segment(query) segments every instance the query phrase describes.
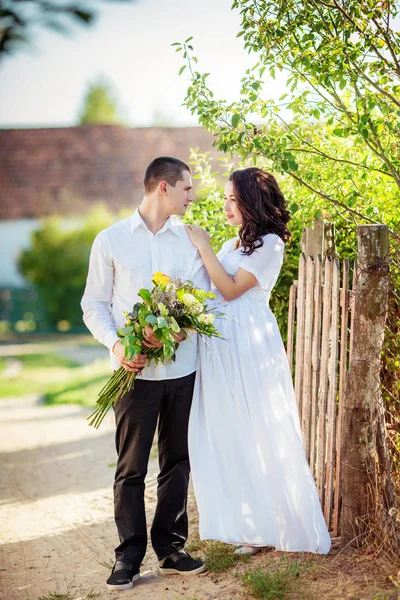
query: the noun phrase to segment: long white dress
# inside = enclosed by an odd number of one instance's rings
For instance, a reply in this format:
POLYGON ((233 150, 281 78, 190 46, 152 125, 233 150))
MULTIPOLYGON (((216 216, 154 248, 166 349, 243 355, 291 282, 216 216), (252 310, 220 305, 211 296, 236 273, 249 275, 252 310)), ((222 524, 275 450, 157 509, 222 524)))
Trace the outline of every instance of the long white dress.
POLYGON ((276 234, 263 236, 264 245, 250 256, 243 255, 240 249, 234 249, 236 239, 231 239, 223 245, 218 257, 225 269, 233 277, 239 267, 255 275, 259 284, 228 304, 219 296, 216 305, 228 318, 217 319, 216 324, 223 339, 214 338, 199 341, 199 361, 189 427, 189 449, 194 489, 199 511, 200 539, 213 539, 235 544, 247 544, 257 546, 273 546, 277 550, 328 553, 331 541, 321 509, 316 487, 305 456, 291 375, 285 351, 276 320, 269 306, 269 297, 278 277, 283 259, 284 244, 276 234))

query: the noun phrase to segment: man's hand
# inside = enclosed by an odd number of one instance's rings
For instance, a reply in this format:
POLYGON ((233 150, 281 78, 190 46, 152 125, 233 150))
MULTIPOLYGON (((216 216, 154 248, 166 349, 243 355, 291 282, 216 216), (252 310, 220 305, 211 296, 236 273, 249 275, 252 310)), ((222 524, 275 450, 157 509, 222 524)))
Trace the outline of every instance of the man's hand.
POLYGON ((159 341, 155 335, 151 326, 150 325, 143 328, 143 334, 146 341, 142 341, 143 345, 144 345, 150 348, 161 348, 163 345, 163 343, 159 341))
POLYGON ((179 333, 172 333, 172 336, 177 343, 179 343, 183 341, 187 337, 181 332, 177 332, 179 333))
MULTIPOLYGON (((147 326, 143 328, 143 333, 146 341, 141 342, 145 345, 150 348, 159 348, 163 346, 163 343, 158 340, 154 334, 153 330, 151 326, 147 326)), ((171 333, 174 339, 178 344, 187 337, 181 332, 177 333, 171 333)))
POLYGON ((118 359, 121 365, 126 371, 139 373, 145 367, 147 363, 147 359, 146 355, 141 354, 137 354, 132 360, 128 361, 125 357, 125 350, 120 339, 114 345, 112 350, 115 355, 118 359))

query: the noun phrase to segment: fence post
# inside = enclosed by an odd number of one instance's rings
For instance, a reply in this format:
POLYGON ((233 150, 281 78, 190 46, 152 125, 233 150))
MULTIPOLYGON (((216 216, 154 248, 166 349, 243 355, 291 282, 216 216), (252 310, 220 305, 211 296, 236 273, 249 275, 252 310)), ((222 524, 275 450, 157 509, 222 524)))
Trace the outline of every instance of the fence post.
POLYGON ((366 531, 366 520, 369 507, 369 496, 375 476, 377 456, 377 432, 380 385, 379 375, 381 363, 380 354, 382 350, 385 324, 388 305, 388 249, 389 245, 388 228, 384 225, 362 225, 357 228, 358 236, 357 275, 354 296, 352 322, 352 349, 349 368, 346 379, 344 399, 341 442, 342 504, 341 542, 343 547, 353 542, 359 545, 366 531))

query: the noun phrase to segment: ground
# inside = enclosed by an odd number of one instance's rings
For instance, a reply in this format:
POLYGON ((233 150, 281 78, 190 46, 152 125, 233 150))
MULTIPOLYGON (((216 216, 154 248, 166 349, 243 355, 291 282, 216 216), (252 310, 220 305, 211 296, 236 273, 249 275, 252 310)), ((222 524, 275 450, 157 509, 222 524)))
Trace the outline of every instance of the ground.
MULTIPOLYGON (((341 553, 336 543, 327 557, 266 552, 261 553, 245 563, 232 563, 231 549, 200 543, 197 536, 198 517, 192 491, 189 498, 190 535, 189 546, 193 555, 207 557, 211 571, 188 580, 178 576, 162 577, 158 575, 156 558, 150 547, 142 567, 142 576, 133 589, 125 592, 109 592, 105 586, 117 540, 113 517, 112 486, 116 456, 114 446, 114 427, 111 413, 98 431, 89 427, 85 418, 89 412, 87 408, 69 404, 44 406, 40 394, 1 399, 0 406, 1 473, 0 485, 0 599, 5 600, 66 600, 71 597, 76 600, 126 598, 137 598, 141 600, 222 600, 260 598, 270 600, 288 598, 298 600, 318 599, 393 600, 398 598, 398 567, 380 557, 341 553), (257 592, 245 585, 242 574, 262 568, 261 576, 270 573, 269 590, 254 596, 257 592), (225 564, 228 568, 218 573, 225 564)), ((149 524, 154 511, 156 494, 157 459, 153 457, 150 462, 146 485, 146 504, 149 524)), ((78 350, 71 347, 64 356, 87 363, 88 355, 78 356, 78 350)))

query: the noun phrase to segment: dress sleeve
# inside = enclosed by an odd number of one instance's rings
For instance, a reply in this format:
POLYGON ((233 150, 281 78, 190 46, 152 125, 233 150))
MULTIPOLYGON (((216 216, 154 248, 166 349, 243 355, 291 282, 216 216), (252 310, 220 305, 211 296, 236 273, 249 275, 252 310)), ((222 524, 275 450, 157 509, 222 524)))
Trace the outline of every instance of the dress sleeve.
POLYGON ((284 244, 280 237, 275 234, 268 234, 263 239, 263 246, 255 250, 250 256, 244 255, 239 264, 239 267, 253 274, 257 279, 261 287, 273 287, 277 279, 283 262, 284 244))
POLYGON ((234 244, 237 238, 231 238, 224 242, 221 247, 217 254, 217 257, 220 261, 234 244))

